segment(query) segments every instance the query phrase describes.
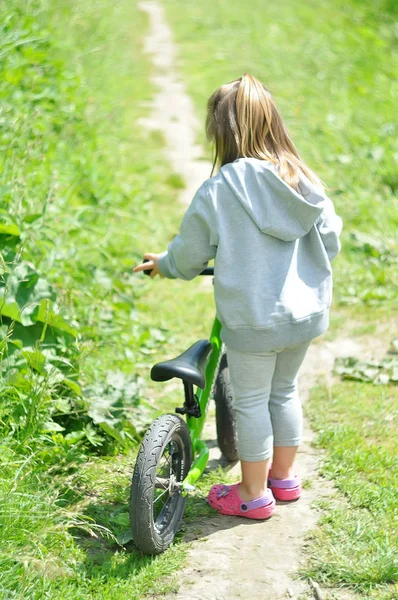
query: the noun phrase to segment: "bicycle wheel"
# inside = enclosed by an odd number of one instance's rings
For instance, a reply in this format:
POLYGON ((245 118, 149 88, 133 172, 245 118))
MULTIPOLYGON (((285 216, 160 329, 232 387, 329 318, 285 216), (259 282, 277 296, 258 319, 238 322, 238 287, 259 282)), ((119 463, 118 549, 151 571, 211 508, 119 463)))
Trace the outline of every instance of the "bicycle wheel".
POLYGON ((217 375, 215 380, 214 391, 214 396, 216 407, 216 419, 217 437, 218 445, 223 455, 230 461, 234 461, 238 460, 237 439, 236 427, 234 413, 232 406, 233 395, 230 380, 226 353, 224 352, 221 358, 217 375))
POLYGON ((141 445, 137 459, 132 480, 130 500, 130 521, 134 542, 141 551, 146 554, 158 554, 166 550, 173 540, 177 531, 184 511, 185 499, 181 494, 182 490, 181 483, 188 473, 192 460, 191 440, 187 425, 179 416, 168 414, 160 417, 155 421, 147 432, 141 445))

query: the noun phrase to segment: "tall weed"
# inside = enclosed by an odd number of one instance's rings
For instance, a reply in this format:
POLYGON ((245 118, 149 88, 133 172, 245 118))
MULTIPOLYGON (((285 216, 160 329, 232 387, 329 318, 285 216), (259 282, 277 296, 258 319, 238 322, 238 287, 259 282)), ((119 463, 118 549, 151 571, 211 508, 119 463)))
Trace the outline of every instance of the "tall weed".
MULTIPOLYGON (((11 0, 0 5, 0 367, 0 597, 51 598, 99 597, 103 574, 94 562, 92 566, 81 541, 85 534, 88 547, 98 534, 110 535, 105 517, 116 492, 94 518, 88 516, 86 495, 103 489, 103 481, 82 481, 81 474, 90 459, 95 467, 100 454, 112 455, 135 444, 153 413, 153 407, 142 400, 143 381, 136 374, 138 364, 163 341, 161 333, 142 324, 138 304, 144 286, 132 278, 131 269, 143 246, 142 222, 148 222, 157 197, 173 197, 167 170, 159 154, 159 138, 146 138, 136 124, 152 91, 147 83, 147 64, 140 51, 145 21, 132 1, 88 3, 84 1, 11 0)), ((108 554, 115 554, 114 538, 108 554)), ((140 560, 135 554, 131 561, 139 566, 140 560)), ((126 476, 123 491, 129 489, 126 476)), ((108 478, 113 481, 114 466, 108 478)), ((154 239, 160 230, 153 228, 154 239)), ((108 597, 117 597, 112 589, 108 597)))
POLYGON ((2 257, 0 279, 1 346, 0 393, 4 399, 1 426, 5 435, 12 433, 29 443, 42 434, 61 433, 72 444, 77 442, 108 453, 136 438, 149 419, 145 410, 139 410, 142 384, 131 371, 134 363, 134 348, 138 349, 147 330, 137 322, 126 333, 126 323, 135 305, 135 293, 129 268, 133 260, 126 253, 126 248, 134 251, 137 228, 131 217, 149 198, 147 178, 152 167, 149 155, 130 168, 131 158, 136 155, 141 139, 133 135, 132 122, 143 112, 139 104, 150 94, 144 83, 134 86, 142 77, 145 65, 128 57, 123 44, 131 44, 131 53, 138 53, 139 42, 121 22, 127 8, 125 2, 111 7, 104 2, 97 3, 95 10, 82 1, 51 3, 44 1, 13 0, 0 6, 1 39, 0 62, 0 147, 2 154, 0 173, 0 248, 2 257), (129 101, 134 90, 134 102, 129 101))

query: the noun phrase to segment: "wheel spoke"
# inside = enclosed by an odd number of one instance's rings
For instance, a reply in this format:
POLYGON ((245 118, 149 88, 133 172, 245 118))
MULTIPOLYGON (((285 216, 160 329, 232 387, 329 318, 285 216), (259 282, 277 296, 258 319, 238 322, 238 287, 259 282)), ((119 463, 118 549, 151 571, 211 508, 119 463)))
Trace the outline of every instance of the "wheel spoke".
POLYGON ((163 415, 152 425, 148 435, 144 438, 139 453, 133 477, 131 489, 130 515, 133 538, 139 548, 145 553, 154 554, 167 547, 174 536, 178 528, 179 519, 182 515, 184 500, 182 493, 182 482, 187 471, 187 466, 191 464, 191 441, 187 425, 179 418, 174 415, 163 415), (149 473, 152 486, 148 486, 148 477, 149 473))
POLYGON ((169 489, 168 488, 158 496, 155 498, 154 503, 155 504, 163 495, 164 497, 164 494, 168 493, 169 489))

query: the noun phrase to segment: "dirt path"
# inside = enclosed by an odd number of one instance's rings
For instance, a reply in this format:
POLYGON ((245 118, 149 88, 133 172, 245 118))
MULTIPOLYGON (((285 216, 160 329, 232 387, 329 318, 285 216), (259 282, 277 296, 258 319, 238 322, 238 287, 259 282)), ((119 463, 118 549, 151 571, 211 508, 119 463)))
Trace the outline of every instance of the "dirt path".
POLYGON ((151 55, 154 71, 150 79, 158 90, 152 102, 152 113, 150 117, 140 122, 148 129, 161 131, 165 139, 167 156, 174 172, 179 174, 187 185, 181 193, 180 199, 182 203, 188 205, 191 201, 193 195, 202 182, 210 176, 211 164, 203 159, 203 149, 196 144, 196 134, 201 126, 196 117, 193 103, 185 91, 185 87, 175 68, 176 58, 176 50, 173 40, 171 31, 166 22, 163 9, 160 3, 153 1, 139 2, 139 8, 148 14, 150 21, 150 31, 145 40, 145 51, 151 55))
MULTIPOLYGON (((178 593, 164 600, 197 600, 252 599, 314 598, 308 584, 293 578, 302 558, 305 534, 317 524, 318 512, 310 506, 317 497, 332 493, 329 487, 317 477, 317 453, 311 446, 313 434, 305 423, 304 440, 297 459, 298 470, 305 480, 312 480, 312 486, 305 490, 299 502, 290 504, 280 504, 276 513, 269 522, 258 523, 247 520, 216 515, 199 521, 189 527, 184 539, 191 543, 188 565, 180 571, 179 578, 181 585, 178 593)), ((145 48, 152 58, 154 69, 152 80, 158 90, 153 100, 152 115, 142 123, 146 128, 160 130, 165 138, 167 155, 174 171, 182 176, 187 186, 181 195, 181 202, 188 204, 197 188, 210 174, 210 163, 201 159, 203 152, 195 143, 196 133, 201 126, 195 117, 194 107, 176 70, 176 51, 171 32, 166 22, 162 6, 156 0, 139 3, 140 8, 149 15, 150 29, 146 41, 145 48)), ((342 338, 332 342, 318 341, 309 350, 300 378, 302 401, 306 400, 309 390, 316 381, 330 377, 335 357, 359 354, 362 348, 353 340, 342 338)), ((215 442, 210 444, 211 450, 209 467, 214 468, 220 461, 220 453, 215 442)), ((204 438, 215 441, 216 436, 214 419, 208 419, 204 438)), ((239 473, 237 465, 233 472, 239 473)))

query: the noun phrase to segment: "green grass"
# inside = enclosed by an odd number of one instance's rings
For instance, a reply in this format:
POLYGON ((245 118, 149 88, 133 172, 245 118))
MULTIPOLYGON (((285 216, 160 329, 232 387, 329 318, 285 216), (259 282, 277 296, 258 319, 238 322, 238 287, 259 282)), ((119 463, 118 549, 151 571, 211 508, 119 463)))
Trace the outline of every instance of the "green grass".
MULTIPOLYGON (((160 386, 149 381, 149 364, 180 351, 209 332, 213 315, 212 290, 201 288, 201 282, 153 281, 130 274, 144 251, 161 251, 176 233, 183 210, 175 198, 182 178, 171 172, 162 153, 163 138, 157 131, 147 135, 137 126, 154 91, 148 81, 149 64, 141 49, 147 20, 132 1, 86 3, 82 1, 12 0, 0 6, 1 129, 0 208, 8 239, 17 243, 18 252, 9 269, 25 260, 36 268, 29 281, 41 281, 41 292, 54 295, 61 318, 78 331, 77 343, 42 321, 14 326, 14 335, 26 345, 12 350, 20 362, 6 363, 6 377, 20 369, 10 397, 9 381, 1 380, 0 437, 0 595, 5 598, 47 599, 140 598, 176 590, 175 572, 180 568, 186 549, 179 538, 167 553, 157 558, 142 557, 128 540, 128 489, 136 448, 132 443, 122 455, 112 456, 119 446, 87 417, 91 401, 113 397, 121 380, 130 388, 122 406, 134 439, 152 416, 182 403, 181 385, 160 386), (74 389, 56 379, 68 362, 85 395, 82 401, 74 389), (72 439, 48 426, 48 419, 71 429, 72 439), (47 344, 55 349, 57 361, 52 361, 47 344), (78 424, 84 437, 73 438, 78 424)), ((188 86, 202 117, 206 100, 215 87, 248 69, 268 83, 303 155, 327 183, 345 223, 343 254, 336 263, 336 297, 342 311, 333 317, 332 338, 355 316, 355 335, 374 332, 375 318, 388 321, 392 314, 396 281, 396 124, 396 31, 391 22, 396 6, 387 0, 376 2, 298 3, 290 0, 266 7, 258 0, 246 6, 238 2, 201 3, 164 1, 178 40, 188 86)), ((389 389, 343 383, 335 396, 350 399, 336 409, 320 392, 314 400, 314 415, 322 404, 324 422, 313 424, 325 431, 338 430, 341 422, 354 424, 347 434, 320 438, 329 451, 324 473, 343 485, 349 511, 328 512, 315 543, 322 546, 324 560, 312 563, 310 572, 330 585, 348 585, 379 600, 393 597, 390 587, 378 588, 396 575, 390 559, 393 543, 381 531, 392 526, 388 512, 395 500, 388 491, 379 498, 375 478, 385 491, 390 421, 379 418, 389 405, 389 389), (353 430, 373 421, 376 442, 370 451, 353 430), (339 542, 344 549, 340 562, 333 562, 339 542), (360 557, 361 550, 365 559, 350 565, 349 556, 360 557), (328 522, 328 514, 340 524, 338 530, 328 522)), ((206 474, 187 506, 187 522, 211 513, 203 499, 215 478, 229 478, 226 472, 206 474)), ((11 348, 10 318, 2 319, 0 352, 11 348)))
POLYGON ((397 217, 397 168, 398 154, 396 120, 398 58, 394 20, 398 15, 394 4, 385 2, 316 2, 312 0, 297 2, 290 0, 265 5, 261 0, 253 0, 249 6, 240 2, 187 2, 182 5, 178 0, 165 0, 166 10, 180 47, 180 55, 187 84, 203 122, 207 98, 220 85, 248 71, 260 78, 271 90, 297 146, 305 159, 328 185, 330 194, 344 220, 343 253, 336 261, 335 272, 336 303, 341 306, 355 306, 355 313, 361 318, 370 306, 376 306, 381 315, 390 316, 394 310, 398 282, 396 265, 398 250, 396 241, 397 217))
MULTIPOLYGON (((102 1, 94 7, 80 0, 51 5, 43 0, 28 2, 15 0, 1 7, 6 39, 1 64, 0 97, 6 102, 0 141, 5 152, 1 169, 0 207, 7 226, 18 227, 18 254, 8 269, 17 268, 21 260, 29 261, 52 288, 61 316, 79 332, 77 344, 54 329, 49 340, 42 323, 14 325, 14 335, 24 343, 20 357, 33 354, 46 365, 48 343, 64 360, 73 361, 73 376, 84 392, 83 402, 56 382, 57 370, 37 371, 38 362, 25 365, 10 397, 9 379, 1 379, 2 404, 0 411, 1 474, 0 489, 0 596, 20 598, 137 598, 176 590, 175 576, 186 552, 179 539, 166 555, 155 558, 141 556, 131 541, 128 519, 129 486, 137 448, 133 446, 122 455, 112 456, 119 447, 87 421, 87 410, 99 407, 125 378, 132 392, 124 400, 124 429, 136 435, 154 416, 182 403, 182 386, 171 394, 149 380, 149 367, 154 361, 184 350, 187 344, 207 335, 212 319, 211 290, 200 290, 200 283, 161 282, 131 275, 131 267, 139 261, 144 250, 162 250, 177 231, 183 210, 175 194, 184 186, 180 177, 171 172, 162 154, 163 137, 157 132, 147 134, 136 125, 154 91, 148 81, 149 65, 141 50, 147 19, 127 0, 112 6, 102 1), (48 419, 70 429, 72 438, 64 435, 70 430, 48 430, 48 419)), ((3 317, 4 348, 12 331, 9 319, 3 317)), ((13 364, 5 356, 3 378, 12 375, 13 364)), ((198 510, 206 506, 202 497, 197 499, 198 510)))
POLYGON ((144 389, 154 357, 185 349, 187 328, 197 322, 195 332, 211 325, 201 324, 202 305, 195 299, 197 285, 188 286, 179 299, 180 308, 186 300, 186 309, 176 313, 171 289, 130 273, 146 249, 163 249, 177 230, 182 210, 175 196, 182 184, 163 158, 161 135, 147 134, 136 125, 154 91, 148 81, 149 63, 142 53, 142 39, 147 25, 145 16, 126 0, 113 5, 103 1, 93 4, 77 0, 52 4, 43 0, 12 0, 0 8, 3 33, 0 60, 1 125, 0 210, 18 248, 17 255, 6 266, 16 270, 24 259, 34 266, 44 289, 53 291, 61 317, 78 332, 77 342, 40 322, 28 326, 2 317, 3 351, 12 348, 12 331, 24 346, 13 351, 14 363, 5 352, 1 382, 0 435, 1 454, 0 497, 0 596, 6 598, 138 598, 175 589, 173 576, 186 550, 178 544, 160 558, 143 557, 128 540, 128 495, 136 448, 127 449, 122 456, 112 456, 119 447, 88 419, 87 412, 111 396, 125 378, 130 390, 124 401, 125 429, 135 435, 163 408, 170 409, 170 398, 156 399, 159 388, 144 389), (71 363, 74 379, 85 393, 83 400, 71 389, 59 384, 59 362, 71 363), (56 353, 57 362, 48 364, 50 346, 56 353), (180 326, 186 320, 185 337, 180 326))
POLYGON ((10 451, 3 447, 2 473, 0 477, 1 493, 0 565, 1 569, 0 590, 2 598, 47 598, 83 599, 99 598, 110 599, 128 597, 138 600, 152 593, 160 594, 176 590, 175 574, 187 550, 179 544, 175 544, 168 553, 159 557, 142 556, 134 547, 131 541, 128 518, 129 484, 134 458, 133 454, 117 458, 99 459, 94 457, 84 465, 80 461, 78 474, 72 470, 73 465, 69 463, 69 477, 65 467, 57 473, 54 468, 44 477, 37 457, 30 457, 25 464, 20 464, 10 451), (6 465, 10 472, 3 472, 6 465))
POLYGON ((398 549, 396 533, 396 519, 398 508, 398 494, 395 482, 398 477, 397 409, 398 389, 390 386, 374 386, 360 382, 335 383, 330 390, 322 387, 313 390, 308 409, 312 424, 318 434, 316 446, 327 451, 320 473, 328 479, 332 480, 338 491, 333 498, 322 503, 323 512, 318 529, 314 532, 311 545, 309 565, 305 573, 317 581, 330 586, 348 586, 357 591, 359 598, 395 598, 398 591, 398 549))
MULTIPOLYGON (((342 254, 335 261, 335 299, 330 330, 323 340, 334 340, 341 336, 351 336, 371 346, 370 336, 375 335, 389 343, 396 310, 398 249, 396 239, 398 208, 397 166, 398 156, 396 117, 398 60, 397 45, 397 8, 394 2, 321 1, 265 3, 255 0, 248 5, 237 1, 216 3, 205 0, 199 3, 165 0, 166 11, 180 49, 180 58, 187 84, 203 122, 207 98, 220 85, 249 71, 262 80, 272 92, 295 142, 304 158, 328 185, 329 193, 344 221, 342 254)), ((325 586, 336 599, 342 586, 356 592, 354 597, 389 600, 398 597, 394 510, 398 501, 393 480, 397 479, 396 412, 397 389, 361 383, 343 382, 333 386, 330 391, 320 388, 313 394, 308 410, 314 427, 319 433, 317 444, 325 450, 323 472, 340 490, 335 499, 323 504, 324 516, 308 547, 309 566, 306 573, 325 586)))

